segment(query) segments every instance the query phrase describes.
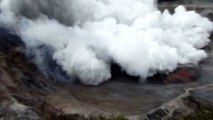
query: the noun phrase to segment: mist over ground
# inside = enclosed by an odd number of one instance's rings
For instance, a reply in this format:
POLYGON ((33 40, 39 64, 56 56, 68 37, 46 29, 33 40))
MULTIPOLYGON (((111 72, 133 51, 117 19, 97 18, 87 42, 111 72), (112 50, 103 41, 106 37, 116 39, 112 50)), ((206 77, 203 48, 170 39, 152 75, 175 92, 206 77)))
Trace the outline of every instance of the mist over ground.
MULTIPOLYGON (((184 7, 180 6, 175 9, 175 13, 171 14, 166 10, 162 13, 156 8, 154 0, 77 0, 44 0, 1 0, 0 26, 9 29, 17 34, 21 36, 28 48, 38 48, 42 45, 47 46, 51 49, 51 56, 66 73, 70 78, 71 82, 74 78, 78 78, 83 84, 92 85, 98 85, 112 78, 110 68, 112 63, 116 63, 127 73, 132 76, 139 76, 142 81, 151 76, 159 72, 163 72, 167 73, 175 70, 178 64, 199 64, 197 63, 208 56, 202 48, 208 44, 210 40, 208 38, 210 33, 213 29, 213 24, 206 18, 202 17, 193 11, 186 11, 184 7)), ((36 57, 38 62, 43 56, 41 53, 40 57, 36 57)))

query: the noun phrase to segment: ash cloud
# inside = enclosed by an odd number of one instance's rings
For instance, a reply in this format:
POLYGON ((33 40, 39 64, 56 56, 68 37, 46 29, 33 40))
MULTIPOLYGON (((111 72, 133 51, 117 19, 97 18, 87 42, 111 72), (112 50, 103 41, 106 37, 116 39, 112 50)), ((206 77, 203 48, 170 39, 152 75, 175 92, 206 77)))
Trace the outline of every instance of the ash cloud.
POLYGON ((144 80, 148 77, 160 72, 170 72, 174 70, 178 64, 196 64, 201 60, 208 56, 201 48, 205 46, 209 43, 209 34, 213 29, 213 24, 206 18, 202 17, 193 11, 186 11, 184 7, 180 6, 176 8, 174 14, 171 14, 166 10, 162 13, 156 9, 154 0, 77 0, 44 0, 2 0, 0 6, 1 7, 0 22, 1 26, 10 29, 20 35, 29 48, 37 48, 41 45, 47 46, 52 49, 52 57, 71 78, 78 78, 83 84, 92 85, 98 85, 111 78, 111 73, 110 68, 112 63, 118 64, 124 71, 133 76, 140 76, 141 80, 144 80))

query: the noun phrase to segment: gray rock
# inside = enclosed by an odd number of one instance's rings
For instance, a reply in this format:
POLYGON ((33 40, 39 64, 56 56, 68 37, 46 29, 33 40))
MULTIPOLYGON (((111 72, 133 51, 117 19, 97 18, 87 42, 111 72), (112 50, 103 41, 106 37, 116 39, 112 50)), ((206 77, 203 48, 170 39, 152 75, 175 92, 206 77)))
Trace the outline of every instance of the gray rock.
POLYGON ((173 100, 164 104, 158 108, 151 111, 147 114, 147 116, 146 120, 171 120, 169 119, 175 120, 179 120, 183 118, 185 116, 192 114, 199 109, 199 106, 202 106, 213 107, 213 84, 209 84, 201 87, 188 89, 187 88, 186 92, 181 95, 173 100))
POLYGON ((193 99, 200 104, 211 107, 213 107, 213 84, 211 84, 209 85, 195 89, 193 89, 189 91, 193 99))
POLYGON ((0 119, 3 120, 43 120, 39 115, 28 107, 17 102, 13 102, 7 105, 4 105, 0 107, 0 119))

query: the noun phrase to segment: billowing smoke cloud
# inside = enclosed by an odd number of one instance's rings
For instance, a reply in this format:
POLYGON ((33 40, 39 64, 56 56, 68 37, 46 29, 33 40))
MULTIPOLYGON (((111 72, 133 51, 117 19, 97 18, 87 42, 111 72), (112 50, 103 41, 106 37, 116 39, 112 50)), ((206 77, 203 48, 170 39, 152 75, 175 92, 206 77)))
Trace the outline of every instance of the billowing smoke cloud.
POLYGON ((1 7, 0 22, 2 27, 5 27, 19 34, 24 40, 28 47, 33 48, 43 45, 47 46, 53 50, 52 57, 67 73, 71 78, 76 77, 84 84, 93 85, 97 85, 111 78, 110 63, 116 63, 131 76, 139 76, 143 80, 159 72, 170 72, 174 70, 178 64, 196 64, 201 60, 208 56, 201 48, 207 45, 209 41, 209 34, 213 29, 213 24, 206 18, 202 17, 193 11, 186 11, 183 6, 176 7, 174 14, 170 14, 167 10, 162 13, 155 8, 154 4, 154 0, 59 0, 1 0, 1 7))

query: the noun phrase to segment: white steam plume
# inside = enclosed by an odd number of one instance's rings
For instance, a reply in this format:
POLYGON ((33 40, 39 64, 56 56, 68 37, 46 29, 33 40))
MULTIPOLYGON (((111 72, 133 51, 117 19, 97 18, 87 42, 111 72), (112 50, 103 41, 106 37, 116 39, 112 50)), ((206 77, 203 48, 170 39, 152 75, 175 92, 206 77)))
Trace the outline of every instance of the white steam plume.
POLYGON ((18 33, 29 47, 35 47, 41 45, 45 45, 50 47, 54 50, 53 54, 53 58, 67 73, 71 77, 76 77, 80 79, 82 83, 90 85, 97 85, 111 78, 110 63, 116 63, 131 76, 140 76, 141 80, 160 72, 169 72, 174 70, 178 64, 196 64, 201 60, 208 56, 201 48, 207 45, 209 41, 209 34, 213 29, 213 24, 206 18, 202 17, 193 11, 186 11, 183 6, 176 7, 174 14, 170 14, 167 10, 162 13, 155 8, 154 4, 154 0, 59 0, 1 0, 1 9, 0 20, 1 26, 8 28, 18 33))

